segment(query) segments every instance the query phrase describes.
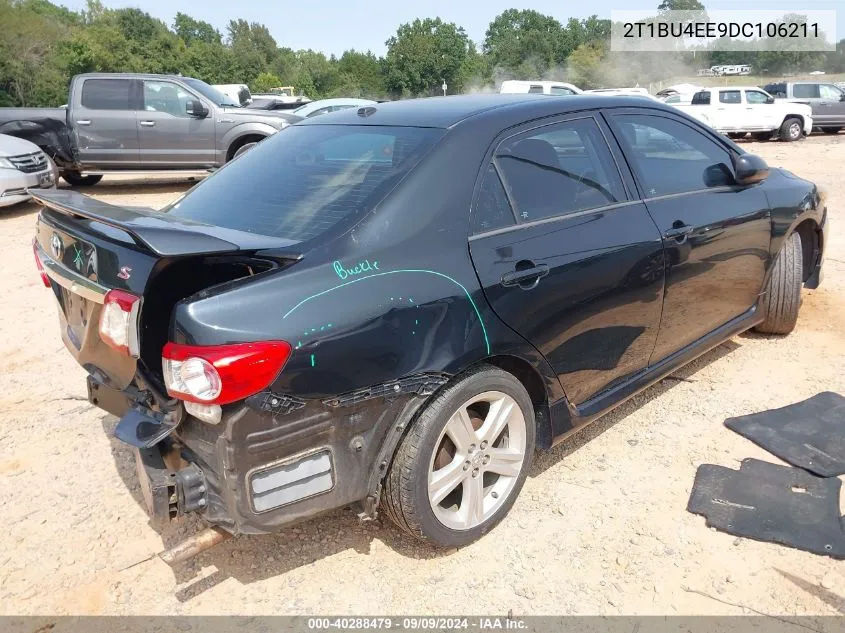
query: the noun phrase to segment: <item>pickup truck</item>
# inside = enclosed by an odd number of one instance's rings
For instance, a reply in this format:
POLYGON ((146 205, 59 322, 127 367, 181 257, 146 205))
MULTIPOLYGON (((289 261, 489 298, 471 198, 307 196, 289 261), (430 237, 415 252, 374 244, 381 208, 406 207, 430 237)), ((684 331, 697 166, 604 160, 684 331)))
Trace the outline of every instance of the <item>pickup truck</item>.
POLYGON ((777 99, 782 99, 789 102, 806 104, 811 107, 814 125, 826 133, 837 134, 845 125, 845 90, 831 83, 809 82, 779 82, 765 85, 765 90, 771 94, 777 99))
POLYGON ((88 186, 96 184, 105 173, 135 171, 193 171, 217 168, 255 146, 258 142, 294 122, 286 113, 246 109, 201 80, 179 76, 139 74, 96 74, 79 74, 72 79, 67 108, 0 108, 0 133, 21 137, 35 143, 56 162, 61 176, 71 185, 88 186))
POLYGON ((813 127, 813 121, 811 107, 805 104, 776 100, 772 95, 760 88, 731 86, 706 88, 695 94, 690 104, 670 104, 709 125, 720 133, 736 138, 744 136, 749 133, 758 140, 767 140, 775 136, 785 141, 795 141, 810 133, 813 127))

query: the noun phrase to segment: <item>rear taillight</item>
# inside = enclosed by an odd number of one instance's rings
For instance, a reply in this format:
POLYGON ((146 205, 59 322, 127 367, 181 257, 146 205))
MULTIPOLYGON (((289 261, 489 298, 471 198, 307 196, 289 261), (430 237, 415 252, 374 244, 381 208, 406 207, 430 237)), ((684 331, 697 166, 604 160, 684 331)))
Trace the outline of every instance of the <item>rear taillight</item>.
POLYGON ((37 240, 33 238, 33 250, 37 268, 42 280, 43 284, 48 288, 52 285, 51 284, 38 254, 37 240))
POLYGON ((169 395, 186 401, 209 404, 225 404, 241 400, 268 387, 283 368, 291 353, 291 345, 283 341, 262 342, 209 346, 198 346, 178 344, 170 342, 165 345, 162 353, 165 384, 169 395))
POLYGON ((122 290, 110 290, 105 296, 99 322, 99 333, 102 340, 108 345, 126 355, 137 357, 139 353, 138 334, 138 314, 140 306, 140 297, 122 290))

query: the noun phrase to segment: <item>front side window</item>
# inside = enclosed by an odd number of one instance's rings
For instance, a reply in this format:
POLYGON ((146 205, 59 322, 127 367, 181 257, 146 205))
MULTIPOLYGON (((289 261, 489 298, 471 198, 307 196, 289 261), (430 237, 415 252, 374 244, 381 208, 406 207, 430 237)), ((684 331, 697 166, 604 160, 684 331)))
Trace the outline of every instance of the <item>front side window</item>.
POLYGON ((819 84, 795 84, 793 87, 793 96, 796 98, 818 98, 820 94, 819 84))
POLYGON ((190 118, 186 111, 188 102, 194 99, 193 95, 178 85, 171 82, 161 81, 148 81, 144 80, 144 110, 148 112, 157 112, 166 113, 177 117, 190 118))
POLYGON ((421 159, 445 132, 441 129, 408 127, 337 125, 295 125, 265 140, 199 184, 180 200, 165 208, 164 212, 195 221, 248 232, 299 241, 315 238, 343 220, 371 211, 421 159))
POLYGON ((741 103, 741 94, 739 90, 732 90, 728 91, 719 91, 719 99, 720 103, 731 104, 737 104, 741 103))
POLYGON ((820 94, 821 98, 828 100, 832 100, 836 101, 840 100, 841 96, 843 92, 835 86, 823 84, 819 87, 820 89, 820 94))
POLYGON ((612 204, 625 199, 624 190, 615 163, 598 126, 592 118, 586 118, 546 126, 504 141, 496 150, 495 157, 517 210, 518 220, 528 222, 550 217, 559 216, 612 204))
POLYGON ((131 79, 85 79, 82 88, 81 105, 86 108, 96 110, 132 110, 130 97, 131 79))
POLYGON ((764 104, 768 103, 769 96, 763 92, 757 91, 746 91, 746 97, 747 103, 752 104, 764 104))
POLYGON ((632 161, 645 189, 645 196, 651 197, 696 191, 711 187, 734 184, 731 156, 727 149, 694 128, 670 118, 646 115, 616 115, 614 119, 621 131, 622 141, 626 148, 626 153, 632 161))
POLYGON ((576 94, 571 90, 562 86, 552 86, 550 90, 550 95, 571 95, 576 94))

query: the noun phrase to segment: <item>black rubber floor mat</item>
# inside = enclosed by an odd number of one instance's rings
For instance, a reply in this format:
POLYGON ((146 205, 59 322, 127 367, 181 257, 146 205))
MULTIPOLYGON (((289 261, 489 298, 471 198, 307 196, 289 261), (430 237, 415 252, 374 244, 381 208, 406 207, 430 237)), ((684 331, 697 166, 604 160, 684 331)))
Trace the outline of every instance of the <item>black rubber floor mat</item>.
POLYGON ((687 508, 689 512, 706 516, 707 525, 731 534, 761 541, 773 542, 836 558, 845 558, 845 534, 839 512, 840 481, 835 478, 820 478, 800 469, 772 464, 749 458, 744 460, 739 471, 720 466, 707 464, 699 466, 687 508))
POLYGON ((823 392, 806 400, 781 408, 729 419, 724 422, 726 426, 785 461, 823 477, 833 477, 845 474, 845 397, 831 392, 823 392))

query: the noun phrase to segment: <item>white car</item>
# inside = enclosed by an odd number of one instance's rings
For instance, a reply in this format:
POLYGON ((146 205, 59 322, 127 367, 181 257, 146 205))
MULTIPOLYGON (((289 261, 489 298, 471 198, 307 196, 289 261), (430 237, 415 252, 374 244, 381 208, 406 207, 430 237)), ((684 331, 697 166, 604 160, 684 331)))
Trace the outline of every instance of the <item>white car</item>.
POLYGON ((750 133, 759 140, 766 140, 776 135, 783 141, 795 141, 812 132, 813 123, 811 106, 777 99, 759 87, 730 86, 705 88, 694 95, 690 104, 670 104, 709 125, 720 133, 737 137, 750 133))
POLYGON ((660 100, 650 94, 646 88, 634 87, 632 88, 607 88, 584 90, 584 94, 616 95, 625 96, 639 96, 655 100, 660 100))
POLYGON ((501 83, 500 94, 536 94, 559 95, 567 95, 582 94, 583 90, 571 84, 553 81, 536 81, 508 80, 501 83))
POLYGON ((309 118, 330 112, 351 108, 377 104, 377 102, 371 100, 355 98, 333 98, 313 101, 291 111, 292 114, 305 118, 309 118))
POLYGON ((31 199, 26 189, 43 188, 55 188, 57 179, 57 171, 53 162, 40 148, 29 141, 8 135, 0 134, 0 207, 10 206, 31 199))

